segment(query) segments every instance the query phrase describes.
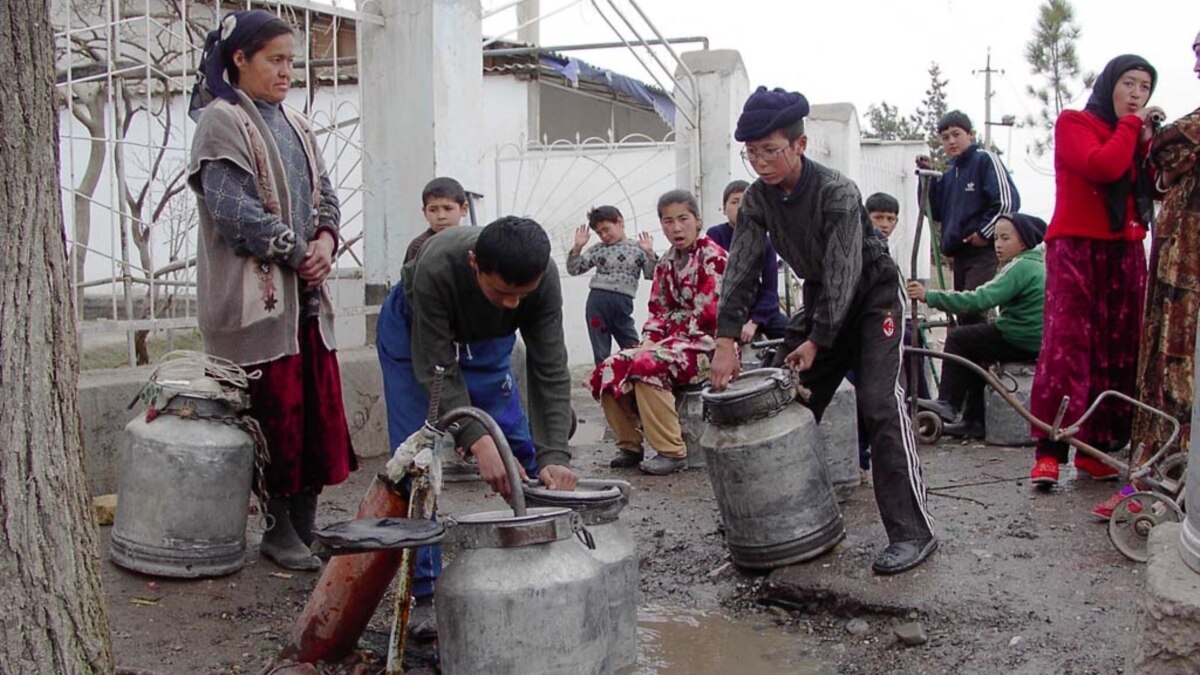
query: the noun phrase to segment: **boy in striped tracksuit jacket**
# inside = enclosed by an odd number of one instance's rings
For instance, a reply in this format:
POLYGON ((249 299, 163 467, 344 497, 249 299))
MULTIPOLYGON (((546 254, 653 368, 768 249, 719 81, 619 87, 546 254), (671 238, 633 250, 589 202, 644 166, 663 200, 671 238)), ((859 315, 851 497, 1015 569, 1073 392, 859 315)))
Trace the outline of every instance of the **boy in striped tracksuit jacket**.
MULTIPOLYGON (((996 221, 1002 214, 1019 212, 1020 196, 1006 167, 995 153, 984 149, 976 143, 970 119, 962 111, 955 110, 946 114, 939 120, 938 133, 950 162, 943 176, 930 182, 930 202, 932 219, 941 223, 940 252, 953 259, 953 288, 956 292, 973 290, 993 279, 999 266, 994 247, 996 221)), ((960 325, 986 322, 986 314, 964 313, 956 316, 960 325)), ((932 168, 927 157, 917 159, 918 168, 932 168)))

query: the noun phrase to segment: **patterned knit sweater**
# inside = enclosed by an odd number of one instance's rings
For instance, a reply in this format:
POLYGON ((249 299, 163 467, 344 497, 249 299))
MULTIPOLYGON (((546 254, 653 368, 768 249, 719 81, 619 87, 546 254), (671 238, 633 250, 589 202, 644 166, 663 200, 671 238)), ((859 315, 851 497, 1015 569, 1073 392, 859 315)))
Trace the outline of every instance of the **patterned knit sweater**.
POLYGON ((589 284, 590 289, 609 291, 635 297, 640 276, 648 280, 653 279, 654 269, 657 262, 657 256, 648 255, 633 241, 625 239, 608 245, 598 244, 581 253, 570 252, 567 259, 567 270, 570 275, 575 276, 582 274, 594 267, 598 270, 589 284))

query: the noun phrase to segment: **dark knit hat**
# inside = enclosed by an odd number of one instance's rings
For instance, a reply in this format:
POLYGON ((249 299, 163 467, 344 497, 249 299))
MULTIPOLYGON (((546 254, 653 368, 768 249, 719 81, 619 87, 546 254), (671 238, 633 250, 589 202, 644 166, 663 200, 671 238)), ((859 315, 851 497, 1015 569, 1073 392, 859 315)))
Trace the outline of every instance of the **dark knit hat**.
POLYGON ((1038 217, 1021 213, 1012 213, 999 216, 1012 222, 1020 240, 1026 249, 1033 249, 1043 241, 1047 227, 1046 222, 1038 217))
POLYGON ((739 142, 747 142, 761 138, 801 120, 809 114, 809 103, 803 95, 797 92, 788 92, 780 88, 769 90, 764 86, 760 86, 747 100, 738 119, 734 137, 739 142))

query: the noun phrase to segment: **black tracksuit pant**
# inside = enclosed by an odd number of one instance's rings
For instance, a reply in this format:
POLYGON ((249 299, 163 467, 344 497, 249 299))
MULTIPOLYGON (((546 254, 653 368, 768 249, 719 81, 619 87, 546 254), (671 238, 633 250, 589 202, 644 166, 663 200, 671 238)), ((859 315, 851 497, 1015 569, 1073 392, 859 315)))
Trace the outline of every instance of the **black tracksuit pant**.
MULTIPOLYGON (((971 291, 993 279, 998 269, 998 259, 993 246, 977 247, 967 244, 953 255, 953 287, 955 291, 971 291)), ((956 314, 957 325, 963 326, 987 322, 987 313, 956 314)))
MULTIPOLYGON (((847 372, 855 371, 858 410, 872 449, 872 471, 876 501, 889 539, 892 543, 932 536, 931 523, 914 435, 906 406, 901 364, 901 341, 903 337, 906 301, 898 269, 890 258, 884 257, 866 265, 851 307, 833 347, 820 349, 811 368, 799 375, 800 382, 813 393, 807 405, 819 420, 847 372)), ((782 350, 776 355, 776 363, 782 365, 785 356, 806 340, 809 326, 801 311, 793 318, 782 350)))
MULTIPOLYGON (((1013 345, 1006 340, 993 322, 980 324, 951 327, 948 332, 944 352, 963 357, 983 367, 996 363, 1036 361, 1038 354, 1013 345)), ((956 410, 960 410, 964 421, 983 423, 985 415, 983 396, 985 384, 983 379, 966 367, 950 361, 944 361, 939 399, 949 402, 956 410)))

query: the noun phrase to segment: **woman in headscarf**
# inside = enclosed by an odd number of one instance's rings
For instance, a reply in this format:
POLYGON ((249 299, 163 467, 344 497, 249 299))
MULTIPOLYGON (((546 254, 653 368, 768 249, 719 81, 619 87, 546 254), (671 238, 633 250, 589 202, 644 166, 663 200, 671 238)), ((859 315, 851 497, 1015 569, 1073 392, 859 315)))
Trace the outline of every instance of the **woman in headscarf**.
MULTIPOLYGON (((1045 421, 1055 420, 1064 395, 1070 402, 1062 422, 1072 426, 1105 389, 1133 395, 1146 277, 1146 264, 1143 243, 1153 212, 1152 176, 1144 163, 1155 117, 1163 115, 1161 109, 1146 106, 1156 83, 1156 71, 1144 58, 1125 54, 1110 61, 1097 79, 1084 111, 1064 110, 1055 124, 1056 207, 1046 235, 1046 289, 1043 343, 1031 394, 1032 414, 1045 421)), ((1129 439, 1131 417, 1129 406, 1108 400, 1075 434, 1079 439, 1106 450, 1120 449, 1129 439)), ((1060 464, 1067 462, 1069 446, 1034 428, 1037 448, 1030 481, 1043 487, 1057 484, 1060 464)), ((1115 478, 1116 471, 1098 460, 1076 452, 1075 467, 1096 479, 1115 478)))
MULTIPOLYGON (((1200 108, 1157 132, 1151 144, 1150 161, 1158 171, 1157 187, 1165 193, 1162 208, 1156 218, 1150 265, 1151 273, 1137 374, 1137 399, 1178 419, 1181 426, 1179 438, 1171 452, 1189 452, 1191 432, 1194 357, 1197 316, 1200 311, 1200 161, 1200 108)), ((1134 463, 1139 464, 1149 459, 1169 438, 1172 429, 1162 418, 1139 409, 1134 414, 1131 442, 1135 445, 1134 463)), ((1136 486, 1127 486, 1107 501, 1096 505, 1092 513, 1107 520, 1120 499, 1136 490, 1136 486)), ((1200 76, 1200 33, 1191 47, 1195 57, 1194 71, 1200 76)))
POLYGON ((318 495, 322 487, 343 481, 357 467, 343 407, 338 363, 334 351, 332 302, 325 284, 339 237, 340 209, 309 123, 300 115, 282 106, 290 87, 296 46, 292 27, 268 11, 231 12, 207 38, 189 113, 198 119, 188 170, 189 185, 198 193, 200 233, 197 261, 199 324, 206 351, 262 374, 250 382, 250 413, 262 427, 270 457, 264 476, 269 520, 259 551, 281 567, 300 570, 319 569, 320 561, 309 553, 318 495))

